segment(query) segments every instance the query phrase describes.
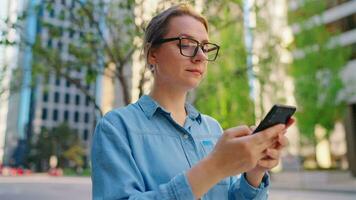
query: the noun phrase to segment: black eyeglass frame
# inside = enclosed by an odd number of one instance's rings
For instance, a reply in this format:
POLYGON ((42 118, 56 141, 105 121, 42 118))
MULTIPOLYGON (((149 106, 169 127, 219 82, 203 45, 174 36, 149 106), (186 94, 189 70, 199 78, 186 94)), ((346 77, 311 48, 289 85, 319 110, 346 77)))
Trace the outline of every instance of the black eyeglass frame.
POLYGON ((186 37, 185 37, 179 36, 181 37, 166 38, 160 39, 154 42, 153 45, 160 44, 177 40, 179 40, 179 42, 178 46, 180 50, 181 55, 185 56, 186 57, 195 57, 198 51, 199 46, 203 51, 204 52, 203 46, 206 44, 210 44, 216 47, 217 49, 217 51, 214 58, 212 59, 207 58, 208 61, 215 61, 217 57, 219 52, 220 46, 216 44, 208 42, 204 43, 200 43, 200 42, 192 38, 186 37), (184 55, 181 47, 182 45, 181 40, 183 39, 188 39, 193 41, 197 43, 197 45, 192 56, 184 55))

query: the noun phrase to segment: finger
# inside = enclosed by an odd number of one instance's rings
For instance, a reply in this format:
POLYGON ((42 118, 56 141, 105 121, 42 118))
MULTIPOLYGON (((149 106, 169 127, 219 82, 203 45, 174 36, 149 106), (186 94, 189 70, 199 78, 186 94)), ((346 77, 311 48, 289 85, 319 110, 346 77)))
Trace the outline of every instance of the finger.
POLYGON ((259 160, 258 163, 259 166, 266 168, 271 169, 278 165, 278 160, 259 160))
POLYGON ((280 135, 277 142, 276 143, 275 147, 274 148, 278 150, 279 150, 286 147, 287 145, 288 147, 289 142, 288 138, 286 136, 282 135, 280 135))
POLYGON ((228 129, 224 131, 224 134, 226 134, 230 137, 239 137, 249 135, 253 132, 249 129, 249 127, 244 125, 243 126, 239 126, 231 128, 228 129))
POLYGON ((258 144, 260 144, 261 148, 265 149, 269 147, 274 143, 273 139, 277 137, 279 133, 281 133, 285 127, 285 125, 281 124, 279 124, 264 130, 253 135, 257 138, 256 139, 258 144))
POLYGON ((286 128, 289 128, 293 123, 294 125, 295 119, 293 118, 289 118, 286 125, 286 128))
POLYGON ((270 159, 278 160, 280 157, 281 152, 279 150, 273 149, 267 149, 266 154, 270 159))

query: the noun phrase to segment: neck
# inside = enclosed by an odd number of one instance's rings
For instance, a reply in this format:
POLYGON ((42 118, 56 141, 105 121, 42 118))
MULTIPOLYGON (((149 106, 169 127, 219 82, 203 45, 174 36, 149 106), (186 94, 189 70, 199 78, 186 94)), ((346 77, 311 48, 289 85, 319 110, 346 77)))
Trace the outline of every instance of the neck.
POLYGON ((153 85, 153 87, 149 95, 156 101, 165 109, 170 112, 171 112, 173 118, 177 121, 181 122, 186 117, 185 104, 187 93, 187 91, 183 90, 178 90, 180 89, 170 87, 166 84, 161 83, 157 83, 156 80, 153 85))

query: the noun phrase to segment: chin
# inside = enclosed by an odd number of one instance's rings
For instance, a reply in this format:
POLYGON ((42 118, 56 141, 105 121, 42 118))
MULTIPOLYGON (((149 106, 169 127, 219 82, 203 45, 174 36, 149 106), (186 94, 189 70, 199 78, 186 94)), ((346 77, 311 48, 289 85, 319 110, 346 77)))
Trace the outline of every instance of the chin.
POLYGON ((191 90, 195 89, 196 88, 200 85, 200 79, 199 81, 195 80, 196 81, 192 81, 186 82, 185 86, 188 91, 191 90))

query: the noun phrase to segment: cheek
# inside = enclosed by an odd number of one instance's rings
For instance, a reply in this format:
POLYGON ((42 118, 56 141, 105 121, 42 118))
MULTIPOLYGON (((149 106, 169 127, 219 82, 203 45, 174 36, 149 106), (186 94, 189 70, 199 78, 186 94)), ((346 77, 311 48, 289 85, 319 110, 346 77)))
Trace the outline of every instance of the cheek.
POLYGON ((158 57, 158 62, 165 63, 169 63, 173 64, 178 63, 182 61, 186 60, 185 57, 180 54, 180 52, 179 48, 175 45, 171 45, 169 46, 164 46, 164 48, 161 48, 158 57))
POLYGON ((184 57, 180 54, 179 49, 173 49, 175 48, 168 49, 168 48, 164 51, 160 52, 160 54, 158 58, 158 64, 161 68, 160 69, 161 72, 169 73, 173 73, 173 75, 178 75, 177 73, 182 70, 183 66, 189 62, 189 58, 188 57, 184 57))

